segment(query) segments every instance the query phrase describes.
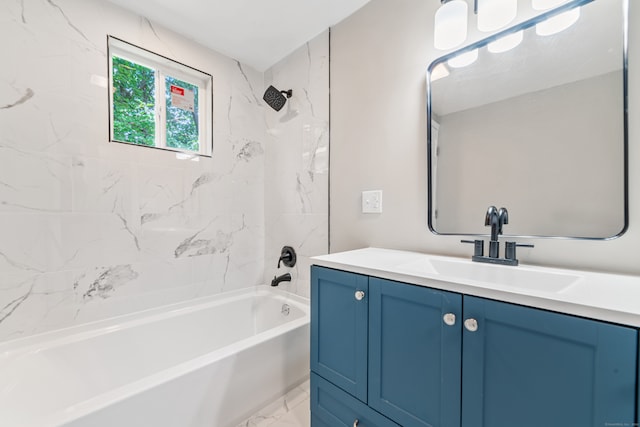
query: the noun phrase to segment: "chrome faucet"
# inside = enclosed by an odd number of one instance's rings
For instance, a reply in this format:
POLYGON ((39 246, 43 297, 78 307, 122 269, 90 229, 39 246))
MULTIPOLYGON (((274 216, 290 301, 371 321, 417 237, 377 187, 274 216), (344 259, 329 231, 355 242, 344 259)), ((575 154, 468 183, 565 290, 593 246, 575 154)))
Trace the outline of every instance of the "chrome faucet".
POLYGON ((504 224, 508 224, 508 212, 506 208, 502 207, 498 210, 495 206, 489 206, 486 213, 485 220, 485 226, 491 226, 491 234, 489 246, 489 258, 499 258, 499 240, 498 242, 499 235, 503 233, 502 229, 504 224))
POLYGON ((502 227, 504 224, 508 224, 509 223, 508 218, 508 212, 506 208, 502 207, 498 210, 498 235, 503 234, 502 227))
POLYGON ((474 244, 474 254, 472 257, 472 261, 508 265, 518 265, 518 261, 516 257, 516 247, 533 247, 533 245, 523 244, 518 244, 515 242, 506 242, 505 254, 505 258, 499 258, 499 235, 503 234, 503 225, 510 223, 507 209, 502 206, 499 210, 494 206, 489 206, 485 216, 485 226, 491 226, 491 233, 489 245, 489 252, 488 256, 484 256, 484 241, 479 239, 473 240, 462 240, 461 242, 474 244))
POLYGON ((498 222, 499 220, 498 211, 495 206, 489 206, 486 213, 485 220, 485 226, 491 226, 491 240, 495 242, 498 238, 499 227, 498 222))

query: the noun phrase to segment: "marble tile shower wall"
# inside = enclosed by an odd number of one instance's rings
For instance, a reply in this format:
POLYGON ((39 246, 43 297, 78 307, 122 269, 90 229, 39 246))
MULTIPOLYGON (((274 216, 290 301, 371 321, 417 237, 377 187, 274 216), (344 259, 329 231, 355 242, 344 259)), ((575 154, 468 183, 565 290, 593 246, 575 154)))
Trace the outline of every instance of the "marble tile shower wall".
POLYGON ((0 341, 208 294, 262 283, 264 276, 265 204, 264 200, 265 114, 261 99, 265 75, 228 58, 203 48, 142 18, 100 0, 8 0, 0 2, 0 43, 3 60, 0 69, 0 341), (174 153, 108 142, 107 67, 106 34, 113 35, 213 74, 214 84, 214 157, 180 161, 174 153))
POLYGON ((266 228, 265 281, 289 270, 285 268, 275 269, 282 245, 291 245, 297 250, 298 262, 291 272, 292 282, 283 282, 278 286, 306 297, 310 295, 310 256, 326 254, 328 250, 328 183, 329 149, 329 33, 328 30, 313 39, 278 63, 265 73, 265 85, 273 84, 277 88, 282 90, 293 89, 293 96, 279 113, 267 108, 266 114, 268 139, 265 152, 265 216, 266 228))

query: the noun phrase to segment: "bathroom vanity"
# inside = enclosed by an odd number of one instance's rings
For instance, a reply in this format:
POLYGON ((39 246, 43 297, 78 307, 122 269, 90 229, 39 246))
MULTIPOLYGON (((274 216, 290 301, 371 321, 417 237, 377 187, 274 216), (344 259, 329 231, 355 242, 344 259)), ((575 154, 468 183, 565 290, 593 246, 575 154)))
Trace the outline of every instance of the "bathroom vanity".
POLYGON ((313 427, 338 426, 529 427, 635 425, 638 405, 638 329, 640 325, 640 278, 636 277, 527 266, 514 267, 473 263, 469 260, 382 249, 370 248, 316 257, 311 270, 312 313, 311 328, 311 414, 313 427))

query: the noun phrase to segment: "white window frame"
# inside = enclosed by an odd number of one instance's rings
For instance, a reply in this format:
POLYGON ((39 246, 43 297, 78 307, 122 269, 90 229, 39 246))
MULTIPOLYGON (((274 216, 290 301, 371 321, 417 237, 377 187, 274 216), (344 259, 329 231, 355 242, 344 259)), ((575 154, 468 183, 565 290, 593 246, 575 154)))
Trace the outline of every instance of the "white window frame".
POLYGON ((211 75, 163 56, 139 47, 109 35, 108 40, 109 84, 109 141, 144 147, 155 148, 194 155, 211 157, 213 146, 213 79, 211 75), (155 106, 155 143, 153 147, 115 139, 114 134, 113 95, 113 55, 155 70, 156 75, 155 82, 156 101, 155 106), (166 139, 165 78, 168 75, 198 87, 198 123, 199 151, 186 150, 167 146, 166 139))

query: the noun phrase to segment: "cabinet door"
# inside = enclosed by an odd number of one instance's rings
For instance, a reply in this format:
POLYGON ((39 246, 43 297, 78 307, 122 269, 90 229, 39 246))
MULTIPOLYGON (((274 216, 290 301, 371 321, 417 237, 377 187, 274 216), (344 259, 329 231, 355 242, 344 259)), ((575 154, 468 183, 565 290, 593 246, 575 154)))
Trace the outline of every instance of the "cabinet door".
POLYGON ((367 399, 367 351, 368 309, 368 276, 313 266, 311 270, 311 370, 315 372, 344 390, 366 403, 367 399), (356 298, 356 292, 363 292, 361 299, 356 298))
POLYGON ((631 425, 634 421, 635 405, 637 332, 633 329, 556 313, 472 297, 464 296, 463 364, 462 427, 600 427, 608 425, 631 425), (477 329, 474 333, 467 328, 469 318, 477 320, 477 329))
POLYGON ((350 427, 354 426, 363 427, 399 427, 399 426, 360 401, 356 399, 314 373, 311 373, 311 413, 312 427, 350 427))
POLYGON ((369 278, 369 406, 403 426, 438 426, 447 427, 460 425, 461 337, 461 317, 462 295, 375 278, 369 278), (444 321, 445 314, 449 325, 444 321))

